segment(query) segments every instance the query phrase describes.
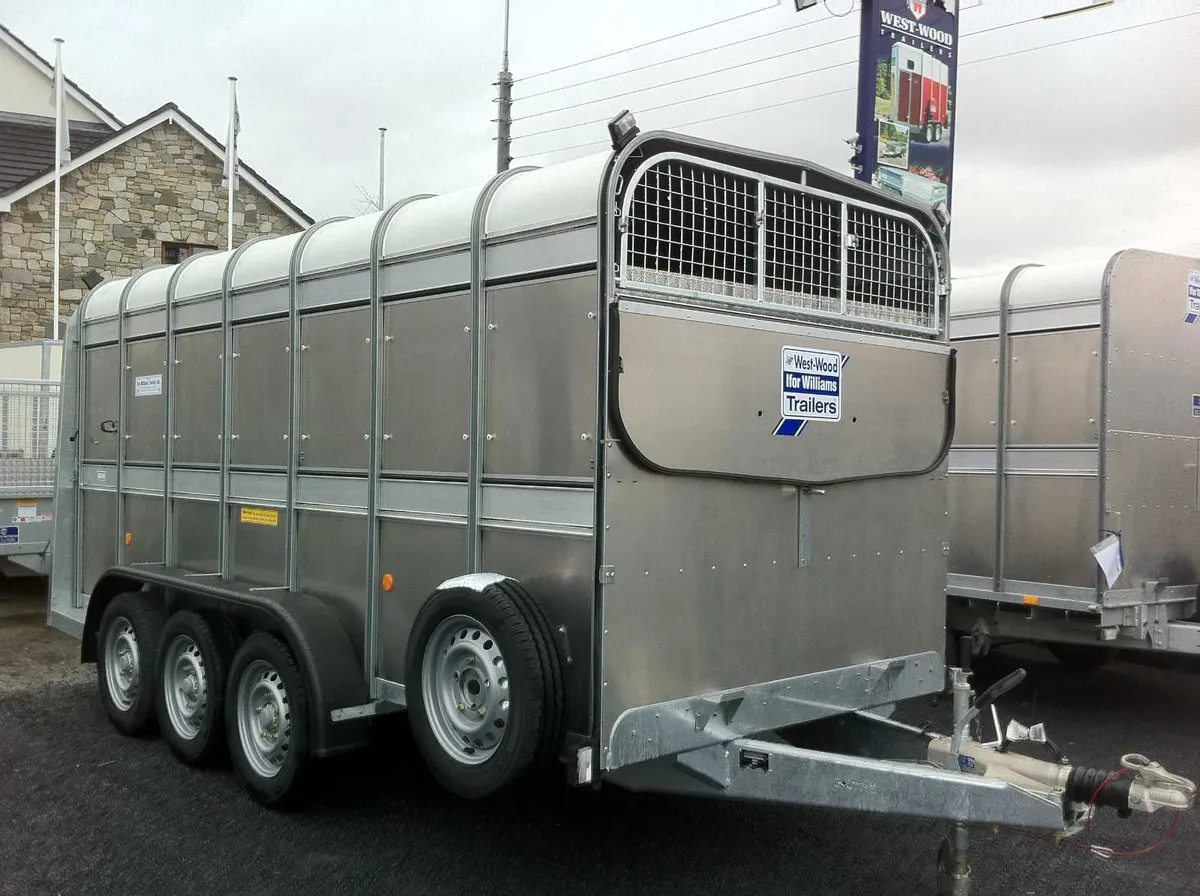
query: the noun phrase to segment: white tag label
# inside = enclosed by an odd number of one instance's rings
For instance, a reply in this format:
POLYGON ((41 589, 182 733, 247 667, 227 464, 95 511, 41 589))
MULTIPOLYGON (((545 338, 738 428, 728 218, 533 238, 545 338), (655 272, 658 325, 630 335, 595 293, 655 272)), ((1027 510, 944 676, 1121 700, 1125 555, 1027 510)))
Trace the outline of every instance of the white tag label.
POLYGON ((154 374, 135 377, 134 392, 135 397, 156 396, 162 394, 162 388, 163 374, 154 374))

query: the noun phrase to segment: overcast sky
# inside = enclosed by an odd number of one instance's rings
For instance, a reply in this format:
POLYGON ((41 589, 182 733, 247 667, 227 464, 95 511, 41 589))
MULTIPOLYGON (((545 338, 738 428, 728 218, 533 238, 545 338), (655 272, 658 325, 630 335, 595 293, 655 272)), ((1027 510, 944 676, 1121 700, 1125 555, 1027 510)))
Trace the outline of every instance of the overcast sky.
MULTIPOLYGON (((315 218, 355 212, 359 184, 376 191, 379 125, 388 127, 387 199, 424 191, 441 192, 481 181, 495 168, 493 82, 500 63, 503 1, 490 0, 5 0, 2 22, 45 57, 52 58, 54 36, 64 37, 65 72, 125 122, 172 100, 221 139, 227 126, 227 75, 238 75, 242 158, 315 218)), ((1134 246, 1200 255, 1200 0, 1117 0, 1111 7, 1045 22, 1040 15, 1079 6, 1088 0, 962 0, 952 258, 958 275, 998 269, 1024 260, 1051 261, 1134 246), (1047 48, 996 59, 987 58, 1037 47, 1047 48)), ((548 164, 598 149, 561 149, 605 138, 603 119, 629 106, 643 127, 677 127, 697 135, 797 156, 848 173, 846 138, 853 130, 857 13, 838 18, 857 3, 839 0, 796 14, 791 0, 512 0, 511 64, 515 77, 515 155, 521 163, 548 164), (758 35, 759 39, 612 78, 600 78, 758 35), (693 33, 583 65, 579 62, 694 28, 693 33), (705 95, 766 81, 771 83, 701 100, 705 95), (812 98, 760 112, 745 111, 804 97, 812 98)))

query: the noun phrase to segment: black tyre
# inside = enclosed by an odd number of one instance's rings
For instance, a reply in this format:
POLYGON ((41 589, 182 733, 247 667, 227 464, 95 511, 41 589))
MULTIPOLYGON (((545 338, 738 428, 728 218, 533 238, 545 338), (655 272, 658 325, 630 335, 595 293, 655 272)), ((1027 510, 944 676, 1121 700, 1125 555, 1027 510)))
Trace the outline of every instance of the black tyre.
POLYGON ((464 587, 435 593, 419 611, 408 641, 406 672, 409 718, 415 744, 436 779, 448 791, 465 798, 482 798, 504 790, 555 759, 560 748, 563 707, 562 674, 549 623, 534 598, 516 582, 503 581, 478 592, 464 587))
POLYGON ((924 141, 927 143, 934 143, 934 125, 931 123, 926 123, 924 130, 924 141))
POLYGON ((1116 659, 1119 654, 1119 649, 1107 646, 1093 646, 1065 643, 1047 643, 1046 646, 1061 664, 1068 667, 1078 669, 1096 669, 1106 666, 1116 659))
POLYGON ((230 666, 225 697, 225 723, 229 751, 234 768, 254 799, 264 805, 279 808, 294 805, 302 793, 308 762, 308 696, 304 677, 288 646, 273 635, 259 632, 249 636, 238 650, 230 666))
POLYGON ((164 626, 158 648, 158 692, 156 704, 159 728, 165 741, 180 760, 193 765, 207 764, 220 757, 225 750, 223 709, 229 656, 226 641, 197 613, 185 610, 172 615, 164 626))
POLYGON ((115 727, 127 736, 140 736, 151 732, 155 725, 156 689, 154 685, 157 651, 165 616, 161 603, 155 595, 131 591, 113 598, 103 613, 97 635, 97 675, 101 702, 106 714, 115 727))

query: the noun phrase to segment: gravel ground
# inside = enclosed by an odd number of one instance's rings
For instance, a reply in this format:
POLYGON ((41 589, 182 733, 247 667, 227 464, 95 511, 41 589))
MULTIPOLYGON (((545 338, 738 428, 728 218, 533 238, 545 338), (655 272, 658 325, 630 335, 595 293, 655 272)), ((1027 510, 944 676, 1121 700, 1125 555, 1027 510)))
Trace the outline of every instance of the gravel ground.
MULTIPOLYGON (((934 860, 943 827, 923 821, 627 794, 609 786, 598 792, 546 788, 497 803, 467 804, 442 795, 425 775, 402 729, 361 756, 323 764, 307 807, 287 815, 253 805, 227 769, 196 771, 180 766, 159 741, 122 739, 104 719, 95 695, 93 668, 77 666, 78 642, 42 627, 40 612, 4 615, 0 600, 0 894, 235 893, 573 894, 897 894, 932 893, 934 860)), ((1200 678, 1194 668, 1156 668, 1124 662, 1089 674, 1066 671, 1036 650, 1008 656, 993 654, 978 671, 981 684, 1024 664, 1030 678, 1001 708, 1028 723, 1034 711, 1074 761, 1108 765, 1130 750, 1142 750, 1179 773, 1200 777, 1200 714, 1193 694, 1200 678)), ((1200 893, 1200 822, 1186 814, 1167 848, 1148 857, 1102 861, 1069 844, 1021 833, 986 831, 974 835, 975 894, 1167 895, 1200 893)), ((1121 821, 1108 812, 1096 823, 1095 840, 1121 849, 1154 842, 1171 822, 1168 814, 1121 821)), ((902 708, 903 717, 945 722, 946 701, 921 700, 902 708)))

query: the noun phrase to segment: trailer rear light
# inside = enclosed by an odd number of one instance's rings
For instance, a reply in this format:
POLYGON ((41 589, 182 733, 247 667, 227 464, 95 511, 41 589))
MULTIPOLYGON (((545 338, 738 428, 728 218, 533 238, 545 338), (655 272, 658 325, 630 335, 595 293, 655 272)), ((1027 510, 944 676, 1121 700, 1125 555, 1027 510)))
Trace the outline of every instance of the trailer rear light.
POLYGON ((389 573, 382 575, 382 582, 381 580, 382 589, 386 592, 391 592, 394 587, 394 576, 389 573))

